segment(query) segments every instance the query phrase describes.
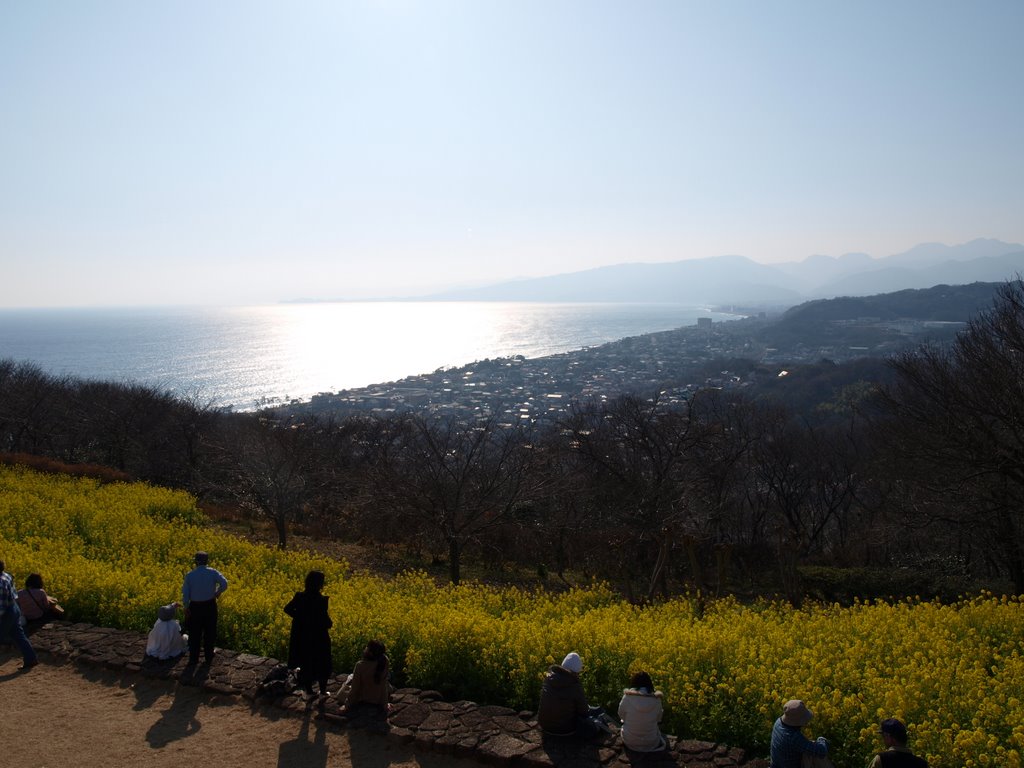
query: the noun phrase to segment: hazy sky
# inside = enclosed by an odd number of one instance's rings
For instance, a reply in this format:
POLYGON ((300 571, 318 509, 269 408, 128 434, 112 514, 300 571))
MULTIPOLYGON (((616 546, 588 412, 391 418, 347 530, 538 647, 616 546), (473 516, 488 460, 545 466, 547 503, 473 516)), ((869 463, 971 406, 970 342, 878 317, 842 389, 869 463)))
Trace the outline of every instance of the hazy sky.
POLYGON ((1024 242, 1024 2, 1018 0, 799 2, 520 0, 258 2, 253 0, 63 2, 0 0, 0 306, 270 302, 299 296, 355 298, 413 294, 452 284, 477 284, 631 261, 664 261, 738 253, 766 263, 856 250, 886 256, 927 240, 955 244, 981 236, 1024 242))

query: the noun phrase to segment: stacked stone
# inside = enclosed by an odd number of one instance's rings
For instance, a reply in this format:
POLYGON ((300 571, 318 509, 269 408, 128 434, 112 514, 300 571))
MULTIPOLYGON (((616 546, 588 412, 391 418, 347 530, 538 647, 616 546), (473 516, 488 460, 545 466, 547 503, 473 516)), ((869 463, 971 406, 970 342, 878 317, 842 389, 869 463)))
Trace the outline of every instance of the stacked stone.
MULTIPOLYGON (((446 702, 439 692, 407 688, 396 691, 391 698, 391 708, 386 719, 374 707, 360 708, 351 716, 345 717, 333 696, 325 701, 289 694, 270 699, 260 694, 259 683, 281 663, 274 659, 218 648, 214 664, 189 667, 184 657, 162 661, 145 656, 145 634, 78 623, 52 622, 33 632, 32 641, 37 652, 125 673, 178 681, 216 694, 262 700, 270 705, 302 713, 316 707, 320 719, 344 727, 362 728, 410 744, 423 751, 470 759, 505 768, 553 768, 560 765, 575 768, 617 768, 618 764, 648 767, 725 768, 766 768, 767 761, 747 758, 744 750, 710 742, 667 737, 668 749, 658 753, 636 753, 625 749, 618 735, 604 737, 596 743, 572 737, 552 737, 542 734, 532 712, 520 712, 504 707, 478 704, 470 701, 446 702)), ((340 689, 342 678, 334 678, 331 688, 340 689)))

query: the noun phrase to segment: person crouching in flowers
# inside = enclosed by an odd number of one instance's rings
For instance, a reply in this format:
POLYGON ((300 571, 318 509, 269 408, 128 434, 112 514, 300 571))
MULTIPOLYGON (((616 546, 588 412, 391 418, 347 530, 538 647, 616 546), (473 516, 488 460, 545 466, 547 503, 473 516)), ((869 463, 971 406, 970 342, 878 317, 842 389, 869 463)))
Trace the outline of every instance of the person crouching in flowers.
POLYGON ((177 618, 178 603, 174 602, 158 608, 157 619, 147 638, 146 655, 162 660, 175 658, 183 654, 188 648, 188 635, 184 634, 177 618))
POLYGON ((783 706, 783 713, 775 722, 771 733, 770 762, 771 768, 800 768, 805 753, 814 757, 826 757, 828 753, 828 743, 824 737, 819 737, 814 741, 810 741, 800 730, 811 721, 813 715, 802 700, 790 700, 783 706))
POLYGON ((643 670, 631 676, 630 687, 625 689, 618 707, 618 715, 622 723, 620 732, 624 744, 628 749, 639 752, 651 752, 665 749, 666 743, 660 732, 659 725, 663 714, 662 693, 655 690, 653 682, 649 674, 643 670))

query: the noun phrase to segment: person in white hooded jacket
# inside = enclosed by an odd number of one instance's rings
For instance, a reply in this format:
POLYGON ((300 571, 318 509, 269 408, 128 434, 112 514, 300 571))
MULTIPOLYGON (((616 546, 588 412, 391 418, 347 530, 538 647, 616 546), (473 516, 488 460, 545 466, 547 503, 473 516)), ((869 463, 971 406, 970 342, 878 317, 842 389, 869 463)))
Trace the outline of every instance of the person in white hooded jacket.
POLYGON ((183 654, 187 649, 188 635, 183 633, 181 626, 176 617, 179 603, 175 602, 159 607, 158 612, 158 618, 147 638, 146 654, 155 658, 163 660, 174 658, 183 654))
POLYGON ((641 671, 633 675, 630 682, 630 687, 625 689, 618 707, 618 715, 622 722, 621 735, 624 744, 628 749, 639 752, 651 752, 665 749, 666 743, 658 727, 663 715, 662 693, 655 690, 652 679, 647 672, 641 671))

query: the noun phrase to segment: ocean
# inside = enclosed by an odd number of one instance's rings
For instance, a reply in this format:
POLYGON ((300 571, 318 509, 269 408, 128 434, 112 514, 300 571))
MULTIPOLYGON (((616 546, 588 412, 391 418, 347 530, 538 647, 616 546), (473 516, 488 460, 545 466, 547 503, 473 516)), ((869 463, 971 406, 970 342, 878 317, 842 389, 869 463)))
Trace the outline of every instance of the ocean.
POLYGON ((248 410, 296 399, 306 400, 318 393, 357 388, 485 359, 518 355, 533 359, 633 336, 695 324, 697 316, 723 320, 738 317, 697 307, 671 304, 567 304, 475 302, 354 302, 294 304, 238 307, 182 307, 95 309, 0 309, 0 358, 34 362, 49 374, 121 382, 136 381, 220 407, 248 410))

